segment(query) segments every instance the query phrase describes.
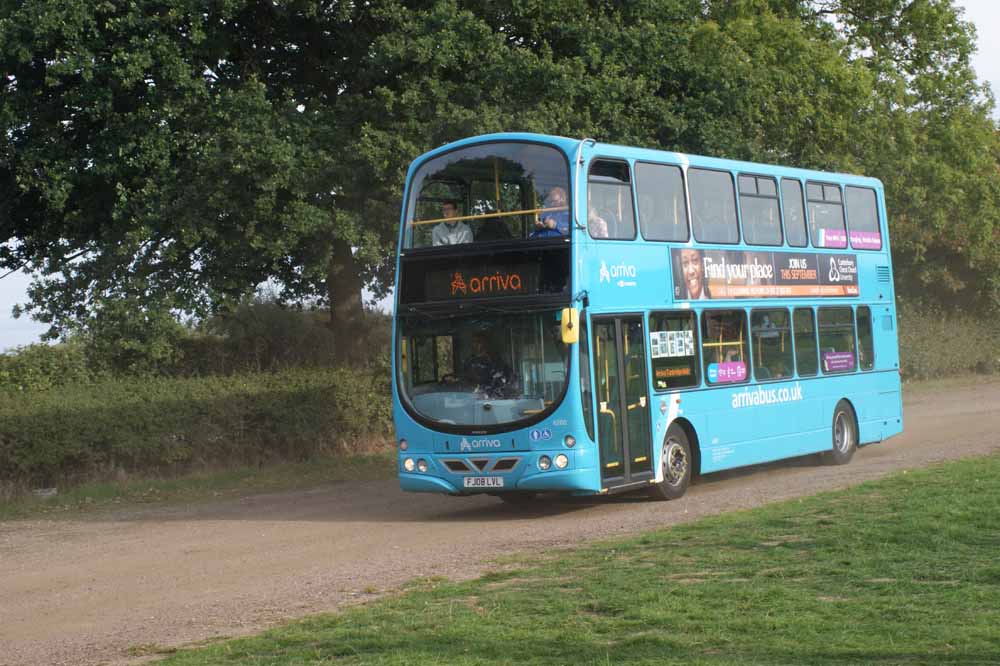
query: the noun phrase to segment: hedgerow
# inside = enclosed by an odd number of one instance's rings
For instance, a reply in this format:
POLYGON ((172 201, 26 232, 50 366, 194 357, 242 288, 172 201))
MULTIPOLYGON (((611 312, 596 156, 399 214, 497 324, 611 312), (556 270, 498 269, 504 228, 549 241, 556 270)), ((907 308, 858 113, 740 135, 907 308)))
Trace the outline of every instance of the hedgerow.
POLYGON ((118 473, 143 474, 176 473, 205 466, 261 464, 273 460, 303 460, 328 453, 365 451, 384 446, 391 439, 391 412, 389 374, 386 368, 365 369, 325 368, 198 378, 156 377, 102 380, 39 391, 0 390, 0 480, 10 484, 41 486, 72 483, 108 477, 118 473))
POLYGON ((995 315, 950 311, 930 305, 911 306, 903 305, 898 310, 898 325, 902 376, 905 380, 934 378, 967 373, 1000 373, 1000 339, 996 335, 996 328, 1000 322, 995 315))

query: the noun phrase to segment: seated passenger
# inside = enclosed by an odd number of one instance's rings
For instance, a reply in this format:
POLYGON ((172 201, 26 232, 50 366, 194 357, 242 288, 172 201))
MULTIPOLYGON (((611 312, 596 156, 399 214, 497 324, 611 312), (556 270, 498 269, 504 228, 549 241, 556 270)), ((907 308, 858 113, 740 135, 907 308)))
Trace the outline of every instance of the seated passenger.
POLYGON ((545 198, 544 209, 556 209, 543 211, 535 223, 535 230, 530 234, 529 238, 544 238, 565 236, 569 234, 569 217, 565 190, 560 187, 554 187, 545 198))
MULTIPOLYGON (((434 227, 432 234, 432 246, 453 245, 473 242, 472 232, 469 226, 461 221, 448 222, 447 219, 434 227)), ((458 210, 457 201, 445 201, 441 206, 442 218, 453 218, 457 216, 458 210)))
POLYGON ((608 226, 607 221, 602 218, 594 208, 590 208, 588 215, 588 226, 590 234, 593 238, 608 238, 608 226))

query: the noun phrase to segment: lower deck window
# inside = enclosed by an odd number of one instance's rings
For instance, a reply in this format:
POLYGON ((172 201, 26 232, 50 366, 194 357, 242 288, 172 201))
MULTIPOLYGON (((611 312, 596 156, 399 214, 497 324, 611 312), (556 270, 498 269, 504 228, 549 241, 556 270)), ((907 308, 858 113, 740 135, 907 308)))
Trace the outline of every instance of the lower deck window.
POLYGON ((654 314, 650 316, 650 354, 653 373, 653 383, 656 390, 665 390, 695 386, 699 383, 696 338, 696 317, 693 312, 654 314))
POLYGON ((794 327, 796 364, 799 376, 810 376, 818 373, 818 361, 814 311, 810 308, 796 308, 794 312, 794 327))
POLYGON ((858 342, 859 363, 862 370, 871 370, 874 366, 874 355, 871 311, 869 307, 860 305, 857 309, 856 318, 858 342))
POLYGON ((702 352, 705 377, 708 384, 736 383, 748 381, 749 346, 746 331, 746 313, 742 310, 705 311, 702 316, 702 352))
POLYGON ((853 316, 852 308, 846 307, 840 308, 826 307, 820 307, 818 313, 819 344, 821 366, 824 373, 853 372, 857 364, 853 316))
POLYGON ((789 317, 788 311, 783 309, 771 309, 769 310, 754 310, 751 315, 752 350, 754 361, 754 376, 759 381, 788 378, 794 374, 794 364, 789 317))

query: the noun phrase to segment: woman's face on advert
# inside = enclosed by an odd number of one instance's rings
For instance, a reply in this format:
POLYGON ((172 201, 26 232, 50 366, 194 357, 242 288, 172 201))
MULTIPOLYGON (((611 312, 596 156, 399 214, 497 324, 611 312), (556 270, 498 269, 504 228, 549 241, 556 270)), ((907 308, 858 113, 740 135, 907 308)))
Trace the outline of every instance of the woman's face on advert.
POLYGON ((700 298, 702 294, 702 288, 703 269, 700 252, 696 250, 683 250, 681 253, 681 263, 682 271, 689 299, 695 299, 700 298))

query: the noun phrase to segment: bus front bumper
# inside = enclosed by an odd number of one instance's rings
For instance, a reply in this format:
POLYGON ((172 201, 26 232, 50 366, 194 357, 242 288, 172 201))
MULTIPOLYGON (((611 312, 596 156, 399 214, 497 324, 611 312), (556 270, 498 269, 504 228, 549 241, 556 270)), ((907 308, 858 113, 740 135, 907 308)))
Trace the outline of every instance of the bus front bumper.
POLYGON ((438 477, 425 474, 417 474, 400 472, 399 477, 400 485, 402 490, 412 492, 422 492, 456 494, 460 494, 459 489, 445 480, 438 477))
POLYGON ((596 492, 600 489, 594 487, 595 470, 591 469, 575 469, 563 471, 553 470, 531 474, 517 479, 509 479, 514 482, 501 489, 468 489, 454 484, 446 479, 429 474, 399 472, 401 490, 412 492, 442 493, 458 495, 494 494, 507 491, 585 491, 596 492))

